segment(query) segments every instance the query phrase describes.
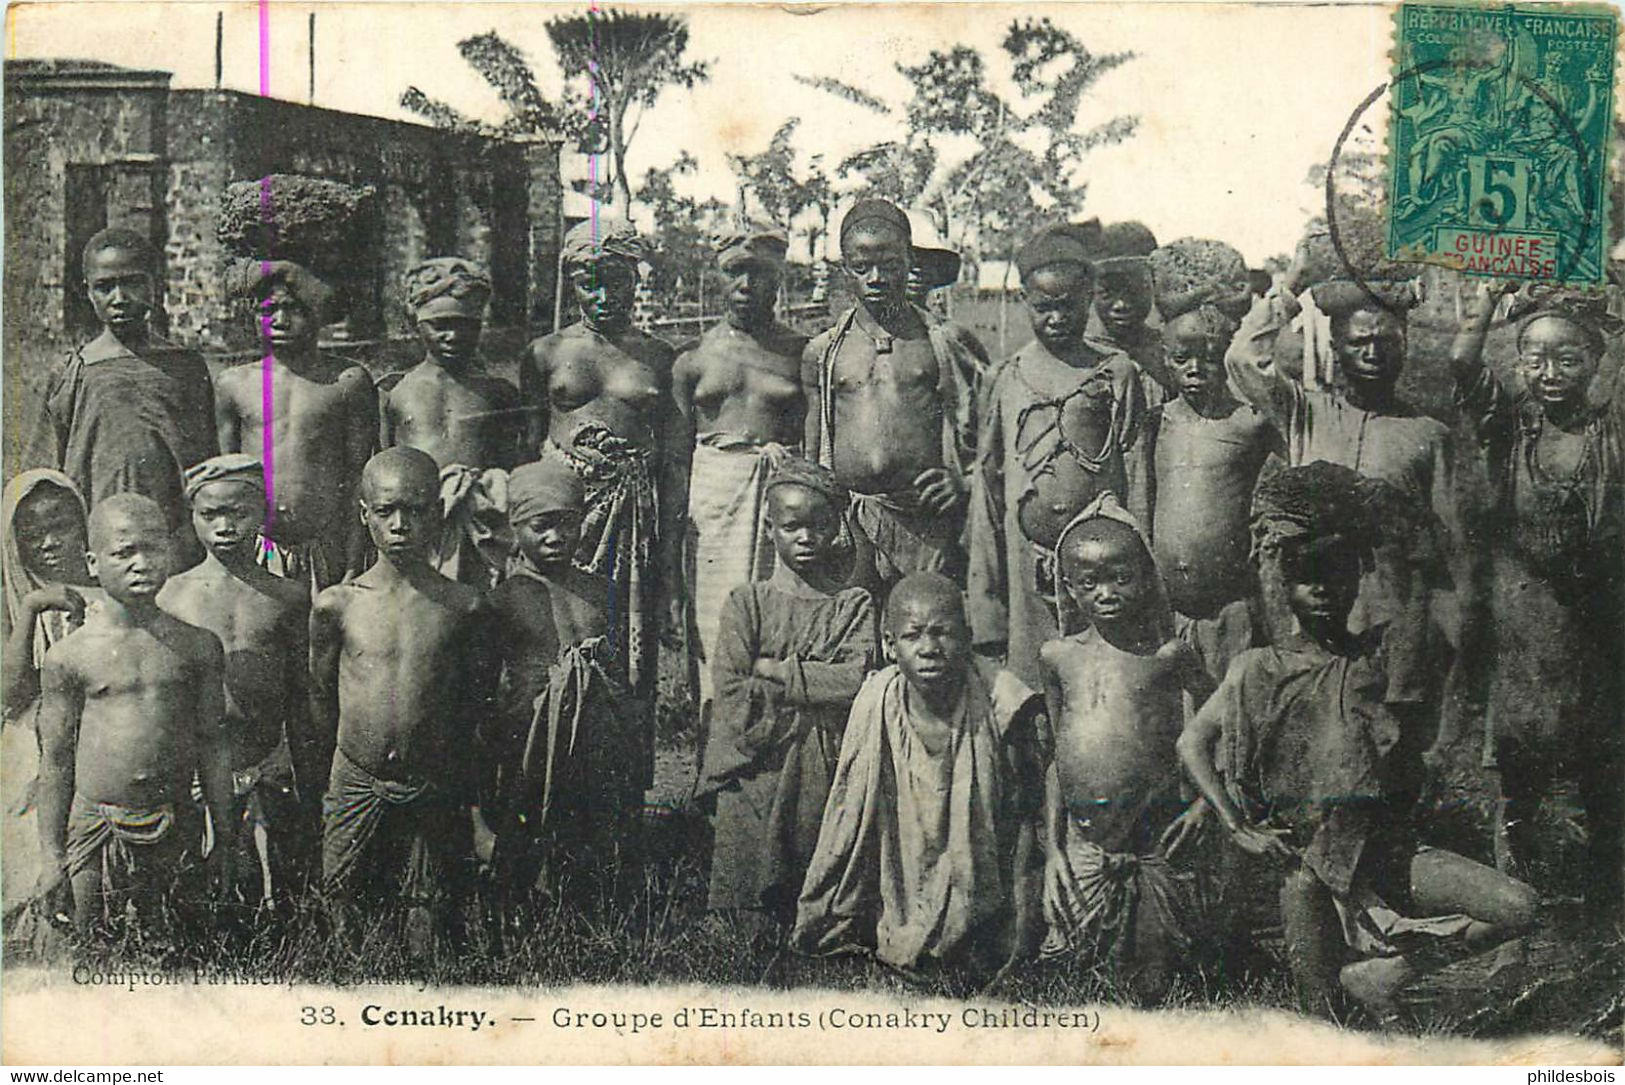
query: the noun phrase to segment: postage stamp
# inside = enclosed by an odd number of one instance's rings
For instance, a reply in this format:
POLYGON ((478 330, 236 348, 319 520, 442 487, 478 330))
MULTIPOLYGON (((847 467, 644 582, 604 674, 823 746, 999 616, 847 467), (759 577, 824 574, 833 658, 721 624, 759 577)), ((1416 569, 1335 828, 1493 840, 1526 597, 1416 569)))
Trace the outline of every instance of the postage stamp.
POLYGON ((1610 8, 1546 5, 1402 4, 1397 11, 1396 68, 1390 87, 1388 256, 1440 264, 1474 275, 1585 283, 1602 282, 1609 239, 1608 168, 1612 132, 1618 13, 1610 8))

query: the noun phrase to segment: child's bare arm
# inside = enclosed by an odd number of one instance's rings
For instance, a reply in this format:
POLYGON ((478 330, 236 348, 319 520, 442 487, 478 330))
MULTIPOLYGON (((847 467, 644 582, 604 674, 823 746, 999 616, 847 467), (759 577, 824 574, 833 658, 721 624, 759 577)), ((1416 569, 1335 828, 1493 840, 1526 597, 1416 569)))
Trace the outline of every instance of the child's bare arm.
POLYGON ((78 590, 66 584, 48 584, 24 595, 22 612, 7 636, 3 658, 0 662, 0 697, 8 715, 20 711, 33 703, 39 692, 39 675, 34 663, 34 642, 39 614, 55 610, 67 612, 73 625, 82 621, 85 609, 85 600, 78 590))
POLYGON ((229 370, 221 377, 214 399, 214 413, 219 449, 224 453, 241 451, 241 417, 237 409, 234 393, 236 370, 229 370))
POLYGON ((1250 824, 1231 798, 1220 779, 1215 760, 1215 751, 1223 732, 1223 721, 1218 710, 1217 698, 1210 698, 1207 704, 1189 721, 1176 744, 1177 751, 1188 774, 1238 846, 1251 854, 1262 856, 1271 855, 1286 858, 1293 857, 1292 850, 1279 836, 1250 824))
POLYGON ((395 429, 395 421, 393 413, 392 400, 393 388, 378 395, 378 448, 383 449, 391 448, 396 444, 395 429))
MULTIPOLYGON (((1052 741, 1046 750, 1043 800, 1042 839, 1046 854, 1052 853, 1059 845, 1061 837, 1062 798, 1052 741)), ((1041 655, 1039 662, 1050 734, 1054 736, 1057 726, 1066 718, 1063 714, 1064 696, 1057 673, 1046 649, 1041 655)))
POLYGON ((309 718, 315 740, 330 748, 335 745, 339 722, 339 702, 338 675, 343 636, 342 586, 322 591, 311 610, 309 625, 308 676, 309 718))
POLYGON ((83 706, 83 685, 64 648, 60 644, 46 655, 41 674, 41 699, 37 722, 41 753, 37 793, 41 842, 43 854, 39 888, 43 897, 62 883, 66 874, 66 827, 75 785, 75 747, 83 706))
MULTIPOLYGON (((230 825, 232 794, 232 776, 229 738, 225 726, 224 652, 219 639, 211 632, 199 631, 199 653, 195 717, 195 737, 199 774, 206 806, 213 825, 220 826, 230 825)), ((228 882, 230 847, 216 847, 210 856, 228 882)))
POLYGON ((300 801, 308 818, 318 809, 332 759, 331 737, 319 731, 312 718, 309 685, 309 615, 307 607, 290 611, 287 621, 286 686, 287 694, 285 728, 300 801))
POLYGON ((365 465, 376 449, 380 426, 377 394, 370 373, 358 366, 344 375, 354 383, 348 399, 349 415, 345 429, 345 475, 339 482, 348 498, 339 506, 345 511, 344 522, 347 526, 345 538, 345 575, 355 575, 364 570, 367 537, 356 510, 355 498, 358 483, 365 465))
POLYGON ((521 459, 526 462, 536 459, 547 436, 549 417, 547 398, 547 353, 539 340, 526 348, 519 363, 519 391, 521 403, 529 410, 524 418, 525 432, 525 449, 521 459))

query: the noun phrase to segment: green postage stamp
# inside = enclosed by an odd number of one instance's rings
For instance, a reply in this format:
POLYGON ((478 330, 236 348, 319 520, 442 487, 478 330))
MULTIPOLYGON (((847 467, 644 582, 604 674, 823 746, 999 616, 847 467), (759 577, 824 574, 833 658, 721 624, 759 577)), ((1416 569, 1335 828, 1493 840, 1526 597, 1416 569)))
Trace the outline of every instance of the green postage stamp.
POLYGON ((1477 275, 1575 283, 1601 283, 1610 239, 1609 178, 1618 13, 1607 6, 1404 4, 1398 8, 1396 67, 1390 88, 1388 256, 1439 264, 1477 275))

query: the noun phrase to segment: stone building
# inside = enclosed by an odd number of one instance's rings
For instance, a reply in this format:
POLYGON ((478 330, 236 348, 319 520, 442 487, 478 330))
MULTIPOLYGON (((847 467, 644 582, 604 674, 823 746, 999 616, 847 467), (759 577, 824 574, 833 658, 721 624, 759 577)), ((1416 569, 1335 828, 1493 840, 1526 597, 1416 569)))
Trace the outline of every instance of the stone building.
POLYGON ((168 336, 223 362, 252 349, 252 330, 220 290, 223 253, 215 238, 216 215, 227 184, 272 173, 298 173, 376 187, 367 276, 353 287, 351 313, 334 346, 379 369, 400 362, 411 332, 397 287, 406 268, 428 256, 458 254, 487 263, 494 274, 490 340, 493 353, 552 328, 561 213, 558 145, 501 141, 229 91, 172 89, 168 72, 136 70, 80 60, 15 60, 5 64, 4 475, 41 458, 43 386, 65 351, 93 334, 94 320, 82 288, 81 249, 93 233, 114 224, 151 235, 163 248, 162 297, 168 336))

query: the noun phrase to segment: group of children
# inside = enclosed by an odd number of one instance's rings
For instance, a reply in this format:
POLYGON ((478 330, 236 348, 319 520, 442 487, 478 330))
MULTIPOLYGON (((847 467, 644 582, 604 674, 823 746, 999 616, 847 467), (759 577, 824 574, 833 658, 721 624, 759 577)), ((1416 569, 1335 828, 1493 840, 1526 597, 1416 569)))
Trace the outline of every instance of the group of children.
MULTIPOLYGON (((431 259, 405 283, 427 358, 383 388, 315 349, 330 289, 298 263, 266 261, 247 288, 261 315, 266 359, 209 381, 197 358, 151 333, 153 251, 143 238, 108 230, 86 249, 86 286, 106 331, 68 363, 52 397, 63 471, 27 471, 5 490, 7 715, 34 714, 39 770, 31 792, 41 871, 28 903, 87 932, 163 912, 185 928, 212 877, 216 897, 274 908, 314 879, 340 932, 387 913, 415 956, 459 938, 475 885, 504 931, 539 897, 613 907, 638 864, 652 714, 624 579, 659 577, 614 523, 635 522, 633 420, 677 415, 685 496, 703 499, 709 440, 695 415, 762 414, 741 464, 759 503, 741 507, 750 554, 711 552, 663 586, 669 597, 704 588, 723 601, 704 631, 703 741, 695 795, 714 825, 708 904, 807 954, 864 953, 905 972, 944 966, 987 977, 1047 961, 1110 972, 1127 998, 1158 1000, 1249 901, 1236 870, 1276 880, 1289 967, 1306 1011, 1336 1010, 1347 998, 1385 1015, 1416 971, 1529 932, 1542 907, 1509 845, 1500 871, 1420 842, 1414 808, 1449 666, 1435 603, 1456 548, 1444 427, 1398 404, 1405 317, 1398 290, 1339 281, 1305 244, 1281 284, 1259 297, 1235 251, 1210 240, 1157 245, 1139 224, 1066 224, 1040 231, 1017 256, 1035 340, 990 369, 963 347, 970 333, 904 300, 912 252, 906 215, 865 200, 840 232, 858 303, 810 345, 770 319, 781 245, 767 230, 718 243, 733 312, 654 381, 650 353, 611 321, 628 261, 602 237, 583 247, 582 328, 533 344, 522 369, 548 411, 592 416, 568 446, 525 405, 536 398, 474 368, 490 280, 468 260, 431 259), (1318 388, 1277 341, 1304 304, 1329 316, 1339 387, 1318 388), (861 440, 867 392, 918 400, 875 446, 861 440), (773 422, 792 407, 805 411, 808 456, 773 422)), ((1462 404, 1482 417, 1520 533, 1504 559, 1617 679, 1621 433, 1613 416, 1576 399, 1604 354, 1594 310, 1557 296, 1535 300, 1519 342, 1529 389, 1510 394, 1481 365, 1486 314, 1464 328, 1454 360, 1462 404), (1560 555, 1541 549, 1542 518, 1561 520, 1560 555)), ((1530 720, 1527 695, 1501 694, 1491 736, 1519 840, 1541 787, 1565 768, 1564 743, 1581 740, 1594 904, 1618 908, 1619 694, 1601 676, 1566 674, 1562 707, 1530 720)), ((7 825, 7 892, 23 858, 7 825)), ((8 802, 25 753, 7 745, 8 802)))

